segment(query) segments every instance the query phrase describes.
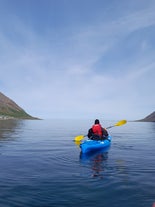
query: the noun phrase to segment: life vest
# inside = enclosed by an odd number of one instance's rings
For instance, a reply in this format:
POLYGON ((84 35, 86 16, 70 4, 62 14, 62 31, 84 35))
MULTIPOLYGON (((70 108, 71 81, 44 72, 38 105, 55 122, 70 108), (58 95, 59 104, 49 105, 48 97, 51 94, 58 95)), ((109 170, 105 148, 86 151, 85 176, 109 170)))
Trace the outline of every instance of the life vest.
POLYGON ((94 124, 92 127, 93 134, 95 134, 101 136, 102 136, 102 128, 100 124, 94 124))

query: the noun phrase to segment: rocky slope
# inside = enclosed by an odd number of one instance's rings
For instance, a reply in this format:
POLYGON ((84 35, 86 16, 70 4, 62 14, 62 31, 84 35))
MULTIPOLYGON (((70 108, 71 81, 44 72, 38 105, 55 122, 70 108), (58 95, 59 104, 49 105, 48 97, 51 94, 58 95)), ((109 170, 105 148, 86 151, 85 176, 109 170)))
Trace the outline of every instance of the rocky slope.
POLYGON ((144 118, 140 120, 137 121, 146 122, 155 122, 155 110, 154 112, 144 118))
POLYGON ((12 100, 6 96, 2 93, 0 91, 0 119, 15 119, 13 118, 20 119, 38 119, 34 117, 33 117, 27 113, 19 106, 12 100))

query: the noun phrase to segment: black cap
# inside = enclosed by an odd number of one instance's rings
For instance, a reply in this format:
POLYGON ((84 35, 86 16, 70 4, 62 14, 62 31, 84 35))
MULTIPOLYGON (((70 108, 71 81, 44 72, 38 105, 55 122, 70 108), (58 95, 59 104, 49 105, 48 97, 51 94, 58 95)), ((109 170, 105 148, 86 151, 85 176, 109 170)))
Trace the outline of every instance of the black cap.
POLYGON ((100 123, 98 119, 96 119, 95 122, 95 124, 99 124, 100 123))

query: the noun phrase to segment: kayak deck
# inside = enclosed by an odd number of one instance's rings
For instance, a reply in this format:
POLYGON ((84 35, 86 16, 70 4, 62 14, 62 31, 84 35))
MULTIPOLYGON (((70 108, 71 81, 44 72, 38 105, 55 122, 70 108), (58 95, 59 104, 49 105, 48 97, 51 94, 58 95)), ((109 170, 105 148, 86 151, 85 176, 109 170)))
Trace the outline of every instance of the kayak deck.
POLYGON ((112 137, 109 135, 108 135, 107 139, 103 140, 92 140, 90 139, 83 141, 84 142, 80 144, 80 146, 82 153, 86 153, 93 152, 100 150, 101 150, 110 146, 112 137))

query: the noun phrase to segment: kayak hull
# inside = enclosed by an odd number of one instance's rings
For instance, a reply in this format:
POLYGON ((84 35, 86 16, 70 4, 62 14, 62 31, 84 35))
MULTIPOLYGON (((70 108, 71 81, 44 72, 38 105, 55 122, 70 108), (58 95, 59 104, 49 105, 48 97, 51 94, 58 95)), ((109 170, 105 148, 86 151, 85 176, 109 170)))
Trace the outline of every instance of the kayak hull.
POLYGON ((112 138, 109 134, 107 138, 108 139, 102 140, 92 140, 90 139, 83 141, 84 142, 80 144, 81 152, 84 153, 89 153, 99 151, 110 147, 112 138))

